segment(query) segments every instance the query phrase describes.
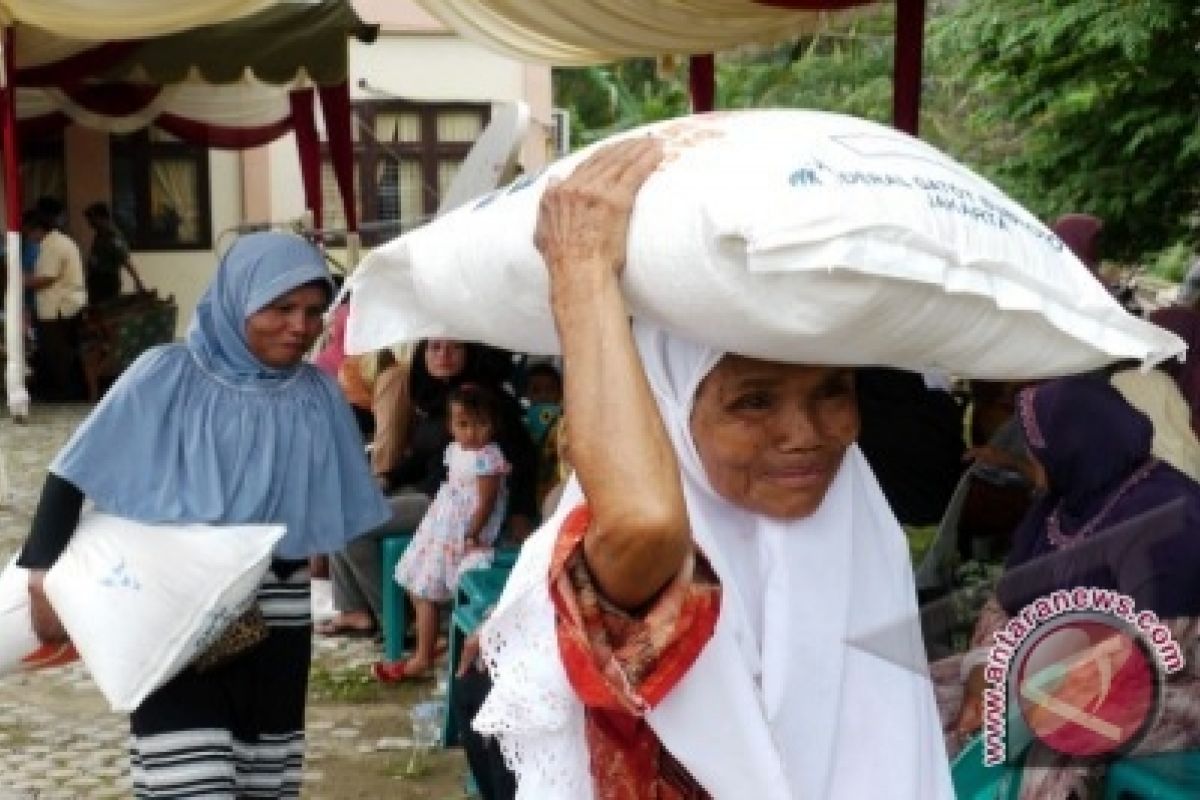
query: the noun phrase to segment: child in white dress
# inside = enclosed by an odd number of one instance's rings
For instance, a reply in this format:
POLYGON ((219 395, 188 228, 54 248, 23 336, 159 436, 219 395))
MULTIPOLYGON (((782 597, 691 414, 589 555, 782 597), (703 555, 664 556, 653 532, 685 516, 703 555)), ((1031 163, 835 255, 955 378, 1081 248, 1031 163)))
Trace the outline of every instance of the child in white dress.
POLYGON ((452 391, 448 399, 450 432, 453 440, 444 454, 448 474, 395 570, 395 580, 407 590, 416 610, 417 644, 413 656, 407 660, 377 663, 371 668, 376 678, 387 683, 428 674, 434 666, 439 604, 452 600, 462 569, 486 565, 505 516, 507 497, 504 477, 510 468, 494 438, 498 422, 497 404, 491 394, 483 388, 466 385, 452 391))

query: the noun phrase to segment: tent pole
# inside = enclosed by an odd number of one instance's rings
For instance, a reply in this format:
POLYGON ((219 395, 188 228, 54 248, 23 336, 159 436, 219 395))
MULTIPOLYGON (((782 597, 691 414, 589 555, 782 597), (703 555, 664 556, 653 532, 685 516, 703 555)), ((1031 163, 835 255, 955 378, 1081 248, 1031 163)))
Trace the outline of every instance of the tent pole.
POLYGON ((3 149, 4 188, 6 225, 5 248, 7 267, 7 276, 5 296, 5 341, 6 357, 5 380, 8 407, 14 421, 25 421, 29 412, 30 398, 25 386, 24 322, 23 295, 24 290, 21 263, 21 221, 22 211, 20 177, 19 141, 17 134, 14 40, 16 35, 12 26, 3 28, 3 57, 0 78, 0 137, 3 149))
POLYGON ((293 129, 296 140, 306 207, 312 213, 314 229, 319 229, 323 226, 322 202, 320 141, 315 122, 314 109, 315 93, 312 87, 289 92, 293 129))
POLYGON ((713 111, 715 102, 715 58, 713 53, 692 55, 689 60, 689 88, 693 113, 701 113, 713 111))
POLYGON ((896 0, 897 17, 893 80, 893 123, 896 128, 914 136, 918 135, 922 72, 923 41, 926 1, 922 0, 896 0))

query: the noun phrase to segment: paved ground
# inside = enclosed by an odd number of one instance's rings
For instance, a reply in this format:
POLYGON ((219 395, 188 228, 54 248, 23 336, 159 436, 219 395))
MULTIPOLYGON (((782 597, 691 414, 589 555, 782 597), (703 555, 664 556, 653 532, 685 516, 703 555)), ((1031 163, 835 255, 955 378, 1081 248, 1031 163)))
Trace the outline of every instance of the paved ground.
MULTIPOLYGON (((407 711, 414 703, 440 697, 439 687, 434 682, 398 687, 380 687, 366 679, 365 665, 379 656, 372 642, 317 639, 311 683, 304 796, 313 800, 354 800, 372 798, 427 798, 437 800, 461 797, 466 764, 459 751, 436 751, 414 763, 407 711)), ((111 714, 80 664, 66 668, 0 679, 0 800, 121 798, 130 796, 127 760, 127 725, 124 716, 111 714)), ((27 424, 16 425, 6 417, 0 418, 0 456, 10 484, 8 498, 0 497, 0 558, 5 562, 26 535, 47 463, 85 414, 86 407, 35 407, 27 424)))

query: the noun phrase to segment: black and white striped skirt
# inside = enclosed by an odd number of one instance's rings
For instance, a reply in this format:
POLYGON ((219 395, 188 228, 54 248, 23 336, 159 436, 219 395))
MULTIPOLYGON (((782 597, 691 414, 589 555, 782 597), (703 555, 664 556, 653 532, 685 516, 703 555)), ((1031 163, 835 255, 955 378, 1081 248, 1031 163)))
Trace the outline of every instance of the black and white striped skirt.
POLYGON ((248 798, 297 798, 300 792, 304 753, 304 717, 311 649, 311 618, 308 570, 300 567, 284 581, 271 571, 258 591, 258 601, 270 630, 266 641, 231 662, 200 674, 190 667, 150 696, 131 716, 131 766, 135 797, 150 800, 198 798, 217 800, 248 798))

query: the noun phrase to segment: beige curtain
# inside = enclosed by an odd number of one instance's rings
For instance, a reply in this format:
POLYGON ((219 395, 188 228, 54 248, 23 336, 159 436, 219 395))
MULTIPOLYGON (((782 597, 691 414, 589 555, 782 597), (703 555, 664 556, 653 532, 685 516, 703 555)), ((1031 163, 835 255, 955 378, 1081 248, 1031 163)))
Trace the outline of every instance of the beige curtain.
POLYGON ((274 4, 279 0, 187 0, 183 2, 164 2, 160 0, 0 0, 0 24, 21 23, 53 32, 63 37, 86 41, 129 40, 169 34, 200 26, 229 21, 261 10, 274 4))
POLYGON ((796 11, 761 5, 751 0, 419 0, 424 7, 459 34, 519 59, 561 65, 585 65, 638 56, 719 51, 744 44, 782 41, 819 28, 827 12, 796 11))
POLYGON ((161 235, 173 230, 176 234, 175 240, 181 243, 197 243, 200 238, 200 210, 197 205, 199 198, 199 177, 196 163, 186 160, 156 158, 151 162, 150 211, 152 225, 157 234, 161 235))

